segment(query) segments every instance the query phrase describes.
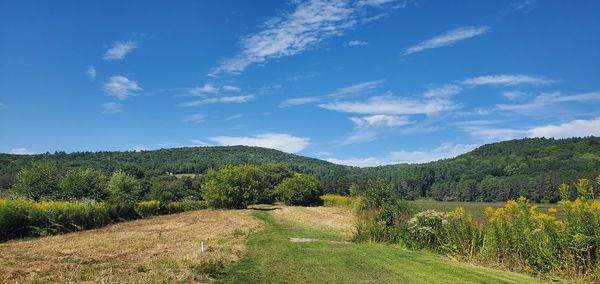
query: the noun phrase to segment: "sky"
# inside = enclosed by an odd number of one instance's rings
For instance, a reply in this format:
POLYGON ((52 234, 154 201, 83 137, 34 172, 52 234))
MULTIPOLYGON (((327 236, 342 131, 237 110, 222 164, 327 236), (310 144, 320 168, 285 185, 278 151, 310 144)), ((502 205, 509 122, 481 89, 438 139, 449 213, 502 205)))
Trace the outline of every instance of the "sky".
POLYGON ((526 137, 564 138, 600 135, 600 1, 537 0, 487 1, 363 0, 215 1, 56 1, 0 0, 0 153, 29 154, 59 151, 134 151, 193 146, 232 145, 260 146, 352 166, 371 166, 399 163, 420 163, 459 155, 487 143, 526 137))

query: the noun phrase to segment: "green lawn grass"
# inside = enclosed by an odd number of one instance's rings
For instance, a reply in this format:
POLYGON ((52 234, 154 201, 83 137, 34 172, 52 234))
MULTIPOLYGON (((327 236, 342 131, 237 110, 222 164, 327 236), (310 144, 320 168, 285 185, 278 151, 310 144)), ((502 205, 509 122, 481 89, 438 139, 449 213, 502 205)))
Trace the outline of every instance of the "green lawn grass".
POLYGON ((326 231, 309 228, 295 222, 275 219, 267 207, 255 212, 255 216, 267 224, 267 228, 251 236, 247 241, 248 251, 240 261, 226 268, 219 281, 227 283, 396 283, 537 283, 535 279, 523 274, 493 270, 453 261, 444 257, 425 252, 409 251, 395 246, 379 244, 360 244, 345 242, 336 243, 331 241, 345 241, 340 233, 335 231, 326 231), (292 237, 317 239, 319 241, 299 243, 290 241, 292 237))

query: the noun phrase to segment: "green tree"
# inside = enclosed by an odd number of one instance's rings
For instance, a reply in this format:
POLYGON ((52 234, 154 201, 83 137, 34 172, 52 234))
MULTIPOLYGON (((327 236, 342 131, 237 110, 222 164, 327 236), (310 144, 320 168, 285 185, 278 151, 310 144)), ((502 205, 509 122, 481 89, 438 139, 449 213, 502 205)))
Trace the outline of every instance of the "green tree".
POLYGON ((275 191, 277 193, 278 199, 288 205, 298 205, 303 206, 320 205, 322 201, 319 197, 322 193, 320 185, 318 181, 315 177, 306 175, 297 174, 293 177, 285 179, 282 183, 276 186, 275 191))
POLYGON ((257 193, 264 189, 266 185, 262 175, 256 166, 248 165, 240 165, 238 166, 226 166, 218 170, 210 169, 204 176, 205 182, 202 186, 202 194, 209 207, 218 208, 234 208, 238 209, 245 208, 250 204, 256 200, 257 193))
POLYGON ((110 194, 109 199, 110 203, 135 203, 139 198, 141 190, 141 186, 139 181, 133 176, 129 175, 122 171, 118 171, 113 173, 108 184, 108 190, 110 194))
POLYGON ((258 168, 265 182, 265 187, 258 192, 256 199, 256 203, 263 203, 263 204, 275 202, 276 196, 274 189, 280 183, 287 178, 292 177, 294 174, 286 165, 279 163, 277 164, 267 164, 259 166, 258 168))
POLYGON ((48 199, 56 197, 59 192, 60 177, 59 172, 55 164, 49 161, 42 161, 34 163, 30 166, 20 171, 14 184, 13 189, 16 193, 20 194, 37 201, 44 199, 48 199))
POLYGON ((107 186, 108 179, 102 171, 89 168, 74 168, 68 170, 60 184, 61 192, 61 197, 67 199, 83 199, 85 198, 97 200, 104 200, 108 197, 107 186))

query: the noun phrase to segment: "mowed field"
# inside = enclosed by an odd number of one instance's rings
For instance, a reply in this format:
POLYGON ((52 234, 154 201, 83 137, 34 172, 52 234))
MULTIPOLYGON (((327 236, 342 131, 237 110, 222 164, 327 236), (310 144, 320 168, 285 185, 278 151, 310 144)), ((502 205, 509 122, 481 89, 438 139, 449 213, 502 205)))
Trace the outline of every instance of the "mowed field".
POLYGON ((536 283, 537 280, 523 274, 495 270, 458 262, 445 257, 425 252, 410 251, 396 246, 380 244, 358 244, 350 242, 355 219, 350 210, 334 207, 294 207, 278 206, 257 206, 248 210, 204 210, 164 216, 113 225, 100 229, 27 240, 15 240, 0 244, 0 282, 39 283, 57 282, 124 283, 189 283, 214 281, 228 283, 536 283), (213 280, 206 276, 203 264, 211 259, 223 259, 226 266, 213 280), (205 243, 205 253, 200 252, 200 241, 205 243))
POLYGON ((247 210, 201 210, 116 224, 99 229, 27 240, 15 240, 0 244, 0 283, 66 283, 71 282, 116 283, 187 283, 207 280, 203 264, 215 260, 222 260, 226 263, 237 260, 245 253, 244 243, 248 235, 263 228, 264 224, 253 217, 252 212, 247 210), (204 242, 205 252, 201 253, 201 242, 204 242))

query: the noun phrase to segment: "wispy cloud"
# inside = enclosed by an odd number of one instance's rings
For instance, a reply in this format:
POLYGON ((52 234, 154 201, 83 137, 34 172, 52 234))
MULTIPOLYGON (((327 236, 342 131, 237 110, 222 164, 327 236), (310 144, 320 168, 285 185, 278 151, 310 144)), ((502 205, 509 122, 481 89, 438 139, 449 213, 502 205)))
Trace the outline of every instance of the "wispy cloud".
POLYGON ((432 88, 423 93, 423 97, 430 98, 448 98, 453 96, 461 92, 462 88, 458 86, 450 84, 449 84, 436 88, 432 88))
POLYGON ((432 149, 419 149, 410 151, 406 150, 391 152, 385 156, 381 157, 352 158, 346 159, 335 159, 333 158, 325 160, 338 164, 362 167, 368 167, 392 164, 407 163, 423 163, 441 159, 454 157, 472 150, 476 148, 479 145, 469 144, 462 144, 444 143, 437 147, 432 149))
POLYGON ((131 96, 135 95, 135 92, 142 90, 136 81, 132 81, 124 76, 114 76, 110 77, 109 81, 104 84, 104 89, 109 95, 114 96, 120 100, 124 100, 131 96))
POLYGON ((103 112, 109 114, 118 113, 122 112, 122 104, 114 102, 109 102, 102 104, 103 112))
POLYGON ((503 74, 501 75, 493 75, 483 76, 465 79, 462 83, 468 85, 473 85, 471 86, 480 85, 507 85, 530 84, 536 85, 545 84, 549 84, 554 83, 554 81, 537 77, 519 74, 511 75, 503 74))
POLYGON ((241 96, 229 96, 219 97, 207 98, 190 102, 177 104, 178 107, 190 107, 208 104, 216 104, 221 103, 221 104, 244 103, 254 99, 254 95, 245 95, 241 96))
POLYGON ((368 45, 368 42, 359 40, 352 40, 348 42, 348 45, 351 46, 361 46, 368 45))
POLYGON ((31 155, 40 154, 37 152, 28 150, 27 148, 13 148, 15 149, 11 149, 10 154, 21 155, 31 155))
POLYGON ((147 151, 150 149, 145 145, 137 145, 132 147, 127 151, 136 152, 147 151))
POLYGON ((96 77, 96 70, 94 66, 88 66, 86 69, 85 73, 88 78, 93 81, 96 77))
POLYGON ((196 122, 200 122, 204 121, 205 117, 206 116, 200 113, 195 113, 197 114, 188 115, 183 117, 182 121, 187 123, 196 122))
MULTIPOLYGON (((600 92, 591 92, 574 95, 563 95, 559 92, 554 92, 552 93, 543 93, 537 96, 532 100, 528 102, 517 104, 501 104, 497 105, 497 109, 504 111, 521 111, 525 113, 529 111, 538 110, 543 109, 551 105, 561 103, 575 103, 579 102, 600 101, 600 92)), ((534 112, 529 114, 535 114, 534 112)))
POLYGON ((207 83, 202 86, 198 87, 195 87, 189 90, 189 95, 194 96, 198 96, 208 94, 213 94, 218 92, 220 88, 211 83, 207 83))
POLYGON ((394 128, 407 125, 413 123, 408 116, 402 116, 378 114, 374 115, 359 117, 352 117, 348 118, 355 124, 354 133, 344 141, 344 144, 350 144, 360 142, 372 141, 383 131, 394 128))
POLYGON ((229 85, 225 85, 224 87, 223 85, 223 90, 231 92, 240 92, 241 90, 241 88, 236 86, 229 85))
POLYGON ((232 115, 227 118, 227 120, 234 120, 239 119, 244 117, 244 115, 242 114, 234 114, 236 115, 232 115))
POLYGON ((113 43, 112 47, 107 50, 103 57, 104 60, 118 60, 123 59, 131 52, 136 48, 139 47, 137 43, 133 41, 118 41, 113 43))
POLYGON ((349 96, 367 94, 379 88, 383 82, 383 80, 375 80, 361 83, 338 89, 330 94, 320 96, 306 97, 302 97, 294 98, 283 101, 280 105, 280 107, 285 107, 301 105, 310 103, 321 102, 325 100, 332 99, 338 99, 349 96))
MULTIPOLYGON (((278 17, 269 19, 263 23, 261 31, 245 36, 241 40, 242 51, 235 56, 224 61, 212 71, 213 75, 221 73, 237 74, 245 70, 251 64, 264 63, 271 59, 295 55, 300 53, 331 37, 341 35, 345 31, 355 26, 359 23, 358 19, 369 16, 369 11, 364 10, 358 2, 343 0, 308 0, 294 2, 298 4, 293 11, 284 13, 278 17)), ((371 7, 384 7, 388 4, 392 5, 391 1, 366 1, 370 2, 378 2, 379 5, 371 5, 371 7)))
POLYGON ((514 11, 527 11, 532 9, 535 3, 535 1, 533 0, 521 0, 519 1, 514 1, 510 3, 509 4, 508 9, 514 11))
POLYGON ((446 32, 445 34, 439 35, 415 45, 408 48, 404 51, 404 55, 414 54, 420 52, 424 50, 436 48, 451 45, 460 41, 471 38, 476 36, 481 35, 489 31, 489 28, 485 26, 477 27, 469 26, 459 28, 446 32))
POLYGON ((523 99, 529 96, 529 94, 521 91, 507 91, 502 93, 503 97, 504 97, 510 100, 518 100, 523 99))
POLYGON ((0 110, 1 110, 5 108, 5 105, 4 104, 0 102, 0 110))
POLYGON ((373 97, 366 101, 342 102, 333 102, 319 105, 319 107, 335 111, 360 114, 383 114, 396 115, 419 114, 432 114, 456 109, 460 106, 449 100, 443 99, 435 99, 419 100, 411 98, 392 96, 394 95, 385 95, 373 97))
POLYGON ((219 145, 225 146, 238 145, 255 146, 276 149, 284 152, 293 153, 301 151, 309 145, 310 139, 306 138, 293 136, 289 134, 277 133, 267 133, 246 137, 222 136, 210 137, 209 139, 219 145))

